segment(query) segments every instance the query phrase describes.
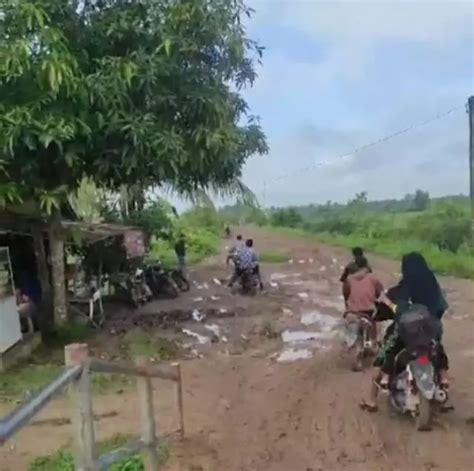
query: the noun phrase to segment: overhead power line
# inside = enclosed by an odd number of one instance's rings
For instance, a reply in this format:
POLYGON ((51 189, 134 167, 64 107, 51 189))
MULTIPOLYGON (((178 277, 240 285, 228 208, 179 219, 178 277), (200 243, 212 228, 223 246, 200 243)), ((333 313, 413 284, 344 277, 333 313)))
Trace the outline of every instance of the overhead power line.
POLYGON ((266 183, 267 184, 293 177, 302 173, 335 163, 343 159, 359 153, 370 148, 395 138, 412 131, 413 130, 427 125, 444 118, 457 111, 465 108, 465 105, 460 105, 439 113, 421 122, 413 124, 400 130, 393 132, 375 140, 357 147, 350 151, 322 161, 314 163, 305 167, 301 168, 295 172, 288 173, 275 178, 266 183))

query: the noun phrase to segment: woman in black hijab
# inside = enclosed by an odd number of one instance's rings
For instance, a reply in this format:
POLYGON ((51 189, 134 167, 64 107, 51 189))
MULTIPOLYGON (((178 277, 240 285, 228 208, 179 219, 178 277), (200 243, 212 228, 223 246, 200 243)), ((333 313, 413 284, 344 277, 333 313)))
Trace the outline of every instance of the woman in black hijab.
MULTIPOLYGON (((381 301, 388 305, 395 314, 395 318, 408 309, 411 304, 419 304, 425 306, 433 317, 439 322, 448 306, 437 280, 432 271, 428 266, 423 256, 417 252, 411 252, 403 257, 401 266, 402 278, 397 286, 392 289, 394 296, 382 296, 381 301)), ((382 348, 375 360, 372 378, 373 382, 370 389, 370 399, 361 403, 362 408, 371 412, 377 410, 376 402, 378 390, 377 383, 382 387, 387 387, 389 375, 393 370, 396 355, 404 347, 398 336, 396 321, 390 326, 382 348)), ((449 366, 447 357, 441 342, 442 329, 441 328, 438 349, 440 382, 443 387, 448 388, 448 382, 446 375, 449 366)))
MULTIPOLYGON (((401 266, 402 278, 398 285, 397 296, 399 303, 419 304, 424 305, 437 320, 441 319, 448 306, 437 280, 434 274, 427 264, 423 256, 417 252, 411 252, 403 257, 401 266)), ((389 300, 387 304, 396 312, 396 305, 389 300)))

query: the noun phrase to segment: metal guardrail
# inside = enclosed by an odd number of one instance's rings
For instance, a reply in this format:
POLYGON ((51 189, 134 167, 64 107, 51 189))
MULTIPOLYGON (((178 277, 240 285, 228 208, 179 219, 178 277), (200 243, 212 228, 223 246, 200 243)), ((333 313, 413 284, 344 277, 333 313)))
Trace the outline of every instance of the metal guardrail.
POLYGON ((0 421, 0 445, 2 445, 17 432, 29 423, 32 418, 46 406, 53 397, 69 385, 69 393, 72 403, 72 422, 74 433, 74 453, 75 469, 79 471, 95 471, 104 470, 115 463, 140 452, 145 453, 145 470, 158 471, 159 461, 157 450, 158 441, 155 429, 151 378, 159 378, 175 382, 179 417, 179 437, 184 438, 184 424, 182 382, 180 365, 176 363, 168 367, 162 367, 151 364, 144 358, 137 359, 136 365, 119 362, 108 362, 89 357, 87 344, 73 344, 65 347, 65 357, 66 369, 40 391, 0 421), (141 437, 130 442, 119 448, 99 457, 96 456, 96 449, 90 377, 92 372, 123 374, 137 376, 137 397, 141 413, 141 437))
POLYGON ((68 368, 63 371, 52 381, 45 387, 18 407, 6 417, 0 420, 0 445, 2 445, 20 429, 24 426, 42 409, 47 405, 52 398, 64 389, 64 387, 80 376, 83 367, 79 365, 74 367, 68 368))

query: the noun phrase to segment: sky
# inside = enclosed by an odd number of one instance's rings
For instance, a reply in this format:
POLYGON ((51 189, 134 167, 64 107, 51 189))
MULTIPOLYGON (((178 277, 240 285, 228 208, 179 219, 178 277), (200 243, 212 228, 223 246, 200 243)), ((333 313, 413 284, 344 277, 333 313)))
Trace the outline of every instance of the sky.
POLYGON ((248 4, 256 10, 247 24, 248 35, 266 48, 255 86, 243 92, 253 114, 260 116, 270 149, 268 155, 250 159, 244 169, 243 180, 255 193, 264 207, 347 201, 358 191, 367 191, 370 199, 401 197, 420 188, 434 195, 468 193, 468 124, 465 106, 468 96, 474 94, 474 2, 454 0, 345 0, 248 0, 248 4), (354 154, 352 150, 413 125, 413 130, 354 154), (450 110, 454 111, 423 126, 416 126, 450 110))

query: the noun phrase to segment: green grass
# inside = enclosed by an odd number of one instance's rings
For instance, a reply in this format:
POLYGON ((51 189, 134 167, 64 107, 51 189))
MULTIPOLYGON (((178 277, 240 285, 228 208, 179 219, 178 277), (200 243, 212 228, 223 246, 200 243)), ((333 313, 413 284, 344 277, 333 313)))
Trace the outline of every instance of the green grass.
POLYGON ((267 252, 263 252, 259 254, 259 260, 264 263, 283 263, 287 261, 291 258, 288 253, 284 252, 273 251, 269 251, 267 252))
POLYGON ((135 329, 128 332, 125 336, 123 340, 126 345, 131 357, 141 356, 152 357, 158 360, 172 360, 176 358, 178 354, 178 347, 176 343, 166 338, 155 336, 141 329, 135 329))
MULTIPOLYGON (((64 345, 77 342, 83 342, 91 339, 98 331, 80 323, 69 323, 57 328, 54 334, 49 340, 47 345, 43 344, 35 351, 27 362, 23 362, 7 371, 0 373, 0 399, 7 401, 24 399, 45 386, 60 373, 64 366, 64 345)), ((104 374, 93 374, 92 379, 92 387, 94 393, 102 394, 118 388, 123 388, 130 384, 130 379, 122 375, 104 374)))
MULTIPOLYGON (((0 373, 0 396, 4 401, 19 400, 24 400, 33 393, 43 388, 59 374, 63 366, 48 364, 44 365, 30 364, 24 364, 6 372, 0 373)), ((130 386, 134 380, 122 375, 99 373, 92 374, 92 389, 93 393, 104 394, 119 388, 124 388, 130 386)))
POLYGON ((22 365, 6 372, 0 373, 0 396, 2 399, 23 398, 44 386, 54 378, 60 371, 62 367, 50 365, 22 365))
MULTIPOLYGON (((182 231, 186 234, 187 248, 187 262, 190 266, 196 264, 208 257, 218 253, 220 245, 220 240, 218 234, 208 229, 189 227, 182 231)), ((176 256, 174 250, 173 243, 165 240, 157 239, 152 241, 151 256, 159 258, 165 267, 172 267, 176 266, 176 256)))
MULTIPOLYGON (((62 449, 53 454, 42 457, 38 457, 31 462, 28 469, 30 471, 74 471, 74 462, 72 453, 66 449, 62 449)), ((143 459, 140 455, 136 455, 110 467, 108 471, 145 471, 143 459)), ((129 441, 132 437, 124 435, 116 435, 116 436, 98 444, 98 452, 99 455, 109 452, 122 446, 129 441)), ((169 460, 169 448, 165 445, 161 445, 158 449, 158 453, 160 464, 163 465, 169 460)))
POLYGON ((348 236, 330 233, 321 233, 313 235, 317 239, 328 244, 341 246, 349 248, 356 246, 360 246, 367 250, 380 255, 395 259, 401 260, 402 256, 411 251, 418 251, 423 254, 432 269, 441 274, 447 274, 459 276, 466 278, 474 278, 474 256, 466 250, 461 250, 457 253, 439 250, 437 247, 431 244, 417 240, 411 240, 403 239, 399 240, 373 239, 355 234, 348 236))

